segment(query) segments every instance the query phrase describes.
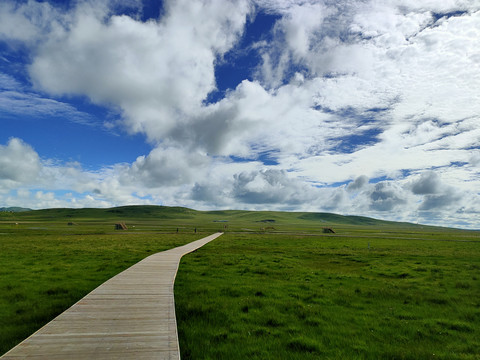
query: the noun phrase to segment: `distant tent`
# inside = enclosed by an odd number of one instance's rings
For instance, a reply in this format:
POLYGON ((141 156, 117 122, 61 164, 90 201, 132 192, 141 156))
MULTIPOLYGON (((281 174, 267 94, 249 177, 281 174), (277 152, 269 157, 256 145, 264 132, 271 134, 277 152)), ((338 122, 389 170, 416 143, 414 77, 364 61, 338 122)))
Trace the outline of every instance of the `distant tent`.
POLYGON ((323 233, 335 233, 335 231, 331 228, 323 228, 323 233))
POLYGON ((125 223, 123 222, 121 223, 119 223, 115 224, 115 230, 126 230, 128 229, 125 223))

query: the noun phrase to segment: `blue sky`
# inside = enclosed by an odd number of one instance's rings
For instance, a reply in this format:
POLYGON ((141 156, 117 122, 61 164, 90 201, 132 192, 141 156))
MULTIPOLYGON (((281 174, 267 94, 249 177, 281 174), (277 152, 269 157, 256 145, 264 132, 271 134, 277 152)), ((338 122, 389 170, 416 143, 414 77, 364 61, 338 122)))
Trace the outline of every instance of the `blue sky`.
POLYGON ((21 206, 33 208, 68 207, 106 207, 130 204, 180 205, 198 209, 231 209, 321 211, 368 216, 384 219, 480 229, 480 4, 465 0, 394 1, 244 0, 178 0, 174 1, 132 0, 20 1, 4 0, 0 4, 0 206, 21 206))

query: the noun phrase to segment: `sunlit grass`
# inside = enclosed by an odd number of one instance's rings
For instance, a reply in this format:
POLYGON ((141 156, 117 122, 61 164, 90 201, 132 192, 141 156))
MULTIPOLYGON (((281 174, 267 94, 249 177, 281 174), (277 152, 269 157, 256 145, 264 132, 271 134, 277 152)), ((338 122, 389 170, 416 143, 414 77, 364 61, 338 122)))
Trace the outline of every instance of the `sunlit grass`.
POLYGON ((114 209, 59 209, 21 214, 0 214, 0 353, 5 352, 107 279, 150 254, 186 243, 226 228, 227 233, 194 253, 184 257, 177 278, 175 290, 182 359, 356 359, 422 359, 426 358, 475 359, 479 350, 480 296, 480 250, 479 233, 383 222, 365 218, 320 214, 233 211, 199 212, 182 208, 142 207, 127 207, 114 209), (125 220, 129 231, 113 231, 113 223, 125 220), (326 226, 335 228, 336 235, 325 235, 321 229, 326 226))
POLYGON ((428 240, 405 240, 374 238, 304 237, 288 235, 256 235, 227 234, 182 260, 175 287, 177 313, 182 359, 421 359, 432 358, 455 359, 476 359, 480 348, 480 242, 432 241, 430 234, 425 234, 428 240))
POLYGON ((28 229, 0 227, 0 312, 0 354, 2 354, 69 307, 103 282, 147 256, 154 253, 185 244, 198 238, 193 233, 185 234, 101 233, 103 227, 77 227, 74 232, 68 228, 44 223, 45 229, 28 229))

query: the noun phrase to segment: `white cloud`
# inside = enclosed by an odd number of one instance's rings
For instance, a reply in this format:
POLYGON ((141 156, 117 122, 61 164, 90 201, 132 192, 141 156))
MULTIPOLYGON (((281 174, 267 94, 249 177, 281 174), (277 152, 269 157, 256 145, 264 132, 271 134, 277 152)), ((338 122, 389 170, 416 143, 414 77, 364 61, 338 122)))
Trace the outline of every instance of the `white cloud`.
POLYGON ((423 211, 438 210, 445 208, 451 208, 458 209, 463 207, 463 199, 465 198, 466 194, 453 187, 443 183, 439 175, 433 171, 423 172, 419 179, 414 180, 411 185, 411 189, 414 194, 420 195, 424 195, 422 204, 420 205, 419 210, 423 211))
POLYGON ((0 90, 4 91, 9 90, 7 91, 12 91, 20 89, 23 87, 20 82, 16 80, 11 76, 6 74, 0 73, 0 90))
POLYGON ((39 2, 32 0, 28 0, 27 2, 19 5, 11 1, 3 1, 0 4, 0 39, 26 41, 31 42, 37 40, 41 32, 50 26, 54 26, 55 20, 57 13, 48 2, 39 2))
POLYGON ((11 138, 8 142, 6 146, 0 145, 0 188, 7 189, 13 188, 19 184, 30 184, 38 181, 38 177, 41 169, 40 159, 37 153, 28 145, 16 138, 11 138))
MULTIPOLYGON (((132 131, 145 133, 151 140, 169 145, 199 148, 212 154, 252 157, 257 151, 280 150, 281 156, 315 154, 335 149, 340 139, 374 129, 385 134, 392 129, 399 129, 398 122, 408 122, 420 129, 404 143, 422 134, 428 139, 449 134, 450 129, 444 128, 431 135, 427 126, 432 119, 452 123, 464 121, 478 113, 477 106, 453 106, 452 102, 479 103, 474 101, 479 81, 475 55, 478 51, 478 14, 473 13, 440 21, 437 27, 428 27, 434 20, 431 12, 455 9, 453 3, 436 9, 431 2, 419 9, 409 3, 394 6, 368 2, 360 4, 340 3, 336 5, 316 2, 256 2, 272 11, 277 11, 283 16, 275 26, 273 42, 261 50, 265 60, 287 54, 285 66, 280 73, 271 67, 264 79, 278 73, 274 89, 266 90, 257 82, 244 81, 220 103, 204 106, 203 101, 215 87, 214 70, 216 59, 232 48, 242 32, 251 6, 246 2, 167 2, 165 16, 157 21, 142 22, 127 16, 111 15, 107 6, 97 6, 90 2, 80 2, 71 15, 64 17, 65 26, 54 27, 40 44, 30 69, 31 75, 37 86, 54 94, 85 94, 98 103, 113 104, 123 112, 125 125, 132 131), (373 108, 384 108, 382 117, 374 116, 369 126, 358 122, 357 118, 342 118, 342 110, 350 107, 359 115, 373 108), (307 81, 298 71, 290 84, 281 85, 291 64, 303 65, 308 71, 307 81), (451 38, 462 39, 461 49, 467 49, 471 56, 465 58, 451 38), (465 73, 461 82, 441 75, 465 73), (342 75, 326 78, 321 76, 331 73, 342 75), (431 46, 431 38, 435 38, 436 47, 431 46)), ((457 2, 457 9, 466 6, 457 2)))
POLYGON ((390 182, 378 182, 372 190, 370 194, 370 208, 377 211, 391 211, 407 203, 406 196, 402 194, 404 190, 399 186, 390 182))
POLYGON ((420 195, 424 195, 428 194, 428 195, 440 193, 442 185, 439 177, 435 172, 431 171, 422 174, 420 178, 413 182, 412 187, 412 193, 420 195))
POLYGON ((123 184, 130 185, 135 185, 139 183, 148 188, 155 188, 167 186, 176 186, 193 183, 195 179, 201 177, 210 162, 209 158, 199 153, 186 153, 180 149, 170 148, 156 148, 147 156, 141 156, 121 175, 120 180, 123 184))
POLYGON ((80 111, 68 103, 62 102, 44 97, 38 94, 26 91, 20 91, 6 90, 0 92, 0 113, 5 115, 14 116, 28 116, 36 118, 44 118, 52 116, 60 117, 69 121, 85 125, 95 126, 95 119, 89 114, 80 111))
POLYGON ((37 53, 30 67, 30 74, 37 87, 56 95, 65 94, 87 95, 94 103, 115 105, 123 111, 125 125, 132 131, 145 133, 151 140, 159 141, 179 123, 186 122, 201 109, 203 100, 215 89, 214 67, 216 59, 230 49, 241 35, 250 7, 247 1, 183 1, 166 2, 166 15, 158 21, 141 22, 128 16, 108 16, 103 9, 90 2, 80 2, 73 15, 65 27, 57 27, 47 34, 46 39, 38 47, 37 53))
POLYGON ((480 167, 480 151, 476 151, 471 155, 470 162, 473 166, 480 167))
POLYGON ((434 210, 438 211, 440 209, 445 207, 450 208, 452 207, 458 209, 460 204, 460 199, 461 201, 464 195, 451 189, 447 189, 444 193, 436 195, 426 195, 425 199, 419 209, 420 210, 426 210, 424 211, 434 210))
POLYGON ((445 168, 414 174, 410 178, 372 182, 364 175, 360 176, 347 186, 333 187, 318 187, 306 182, 295 173, 277 169, 273 166, 266 170, 260 162, 237 163, 225 161, 219 158, 214 161, 198 154, 189 155, 181 149, 155 149, 147 156, 141 157, 131 164, 124 164, 94 172, 85 171, 77 164, 59 164, 46 160, 41 160, 33 149, 18 139, 13 139, 0 149, 0 159, 8 158, 10 163, 2 163, 0 201, 8 206, 23 206, 37 208, 60 207, 103 207, 128 204, 149 204, 180 205, 201 209, 224 208, 319 211, 331 211, 345 214, 368 215, 384 219, 442 224, 443 219, 448 218, 451 224, 475 227, 475 217, 480 208, 467 200, 479 196, 473 191, 466 191, 452 185, 445 168), (191 172, 185 172, 188 167, 191 172))
MULTIPOLYGON (((41 204, 99 204, 156 203, 185 205, 326 210, 414 221, 418 218, 440 222, 438 215, 450 213, 449 221, 472 217, 478 208, 465 202, 466 197, 478 199, 478 139, 480 72, 480 5, 467 1, 402 1, 381 3, 377 1, 203 1, 166 1, 164 17, 142 22, 139 16, 120 15, 114 10, 125 4, 117 1, 78 1, 70 10, 31 0, 20 7, 9 1, 0 4, 0 37, 23 41, 31 50, 32 63, 28 67, 35 91, 21 85, 10 75, 0 75, 0 110, 13 114, 81 116, 73 107, 58 100, 43 98, 42 91, 54 97, 84 95, 95 103, 116 109, 124 117, 119 125, 132 132, 143 133, 156 147, 148 154, 140 154, 132 164, 115 164, 91 173, 74 164, 56 164, 40 158, 33 149, 16 138, 0 150, 11 155, 0 158, 0 174, 3 193, 18 185, 27 191, 16 196, 41 204), (227 53, 240 43, 252 8, 279 16, 269 37, 250 47, 261 59, 252 80, 245 79, 216 103, 206 104, 207 95, 216 89, 215 69, 227 53), (59 199, 59 189, 74 191, 74 196, 59 199), (36 176, 23 177, 28 171, 36 176)), ((126 5, 141 12, 141 3, 134 1, 126 5)))
POLYGON ((247 204, 260 204, 264 205, 269 204, 281 204, 280 206, 285 208, 304 203, 314 202, 318 198, 318 194, 315 193, 314 188, 293 178, 289 178, 286 172, 277 170, 266 170, 264 171, 247 173, 243 172, 235 175, 234 180, 232 196, 239 202, 247 204))
POLYGON ((360 175, 362 176, 357 177, 353 182, 349 183, 346 189, 350 191, 354 191, 359 190, 365 187, 368 183, 368 177, 364 175, 360 175))
MULTIPOLYGON (((445 121, 453 121, 478 114, 478 107, 474 105, 479 81, 480 12, 475 12, 440 20, 433 27, 434 17, 431 11, 454 11, 454 6, 441 6, 436 10, 431 3, 416 12, 408 10, 409 4, 395 6, 373 2, 343 4, 342 12, 337 11, 342 5, 316 12, 316 26, 312 26, 309 16, 305 22, 297 21, 294 26, 285 24, 285 19, 294 18, 296 5, 291 5, 287 10, 288 16, 276 25, 284 29, 265 50, 264 58, 269 64, 263 66, 266 84, 281 84, 289 75, 290 66, 284 63, 272 64, 269 54, 280 59, 286 59, 294 65, 306 67, 311 76, 334 75, 333 79, 325 80, 329 87, 319 93, 322 105, 334 109, 350 106, 357 107, 382 107, 395 99, 397 104, 392 115, 397 119, 438 117, 445 121), (289 25, 309 40, 308 52, 302 51, 303 57, 293 56, 300 51, 291 47, 288 40, 289 25), (272 80, 272 74, 277 74, 277 79, 272 80), (458 100, 463 104, 458 106, 458 100), (270 68, 277 65, 277 69, 270 68)), ((463 9, 466 3, 456 5, 458 9, 463 9)), ((479 7, 471 6, 472 10, 479 7)))

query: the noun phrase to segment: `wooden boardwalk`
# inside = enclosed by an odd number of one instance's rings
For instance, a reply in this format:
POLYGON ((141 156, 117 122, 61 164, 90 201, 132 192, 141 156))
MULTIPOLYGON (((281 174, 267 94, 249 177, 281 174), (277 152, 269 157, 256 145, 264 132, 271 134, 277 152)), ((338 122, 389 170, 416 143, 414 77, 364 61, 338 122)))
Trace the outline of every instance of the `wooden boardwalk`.
POLYGON ((184 255, 197 249, 223 233, 217 233, 185 245, 149 256, 101 285, 63 313, 5 354, 0 359, 4 360, 21 359, 48 359, 52 360, 69 359, 180 359, 175 313, 173 287, 180 259, 184 255))

